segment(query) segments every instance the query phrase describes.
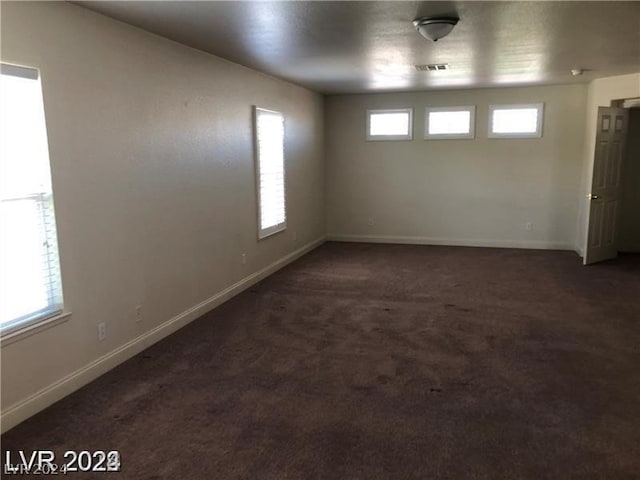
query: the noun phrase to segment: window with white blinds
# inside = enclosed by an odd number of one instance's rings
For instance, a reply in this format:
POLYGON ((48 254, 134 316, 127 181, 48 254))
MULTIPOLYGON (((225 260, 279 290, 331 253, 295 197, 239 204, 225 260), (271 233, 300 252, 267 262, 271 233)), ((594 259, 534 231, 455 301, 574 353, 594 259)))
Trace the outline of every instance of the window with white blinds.
POLYGON ((47 137, 42 92, 38 69, 0 64, 0 289, 0 329, 3 334, 53 316, 62 311, 62 294, 53 199, 51 183, 47 137))
POLYGON ((284 160, 284 116, 280 113, 255 107, 255 121, 257 180, 259 216, 259 238, 263 238, 286 229, 285 179, 284 160))

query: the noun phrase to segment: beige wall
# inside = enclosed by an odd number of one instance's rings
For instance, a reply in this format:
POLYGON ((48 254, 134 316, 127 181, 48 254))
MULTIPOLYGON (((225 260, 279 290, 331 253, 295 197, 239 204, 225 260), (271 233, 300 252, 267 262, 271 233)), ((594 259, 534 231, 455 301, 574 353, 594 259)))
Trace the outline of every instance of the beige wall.
POLYGON ((127 343, 151 331, 140 347, 161 335, 153 329, 180 315, 182 320, 211 306, 207 299, 324 235, 323 99, 320 95, 120 23, 69 3, 1 3, 2 61, 36 67, 41 70, 49 138, 66 308, 72 312, 71 320, 2 348, 2 409, 13 413, 3 423, 3 430, 136 351, 127 343), (252 104, 285 112, 286 139, 288 231, 257 242, 251 111, 252 104), (97 342, 97 323, 107 322, 107 340, 97 342), (142 323, 135 323, 135 305, 142 305, 142 323), (247 265, 241 265, 241 254, 247 252, 247 265), (199 310, 188 310, 204 301, 199 310))
POLYGON ((582 155, 581 184, 579 202, 576 250, 583 255, 586 250, 590 202, 586 196, 590 193, 593 173, 593 169, 597 124, 598 106, 610 107, 613 100, 640 97, 640 73, 602 78, 589 82, 586 105, 584 147, 582 155))
POLYGON ((576 221, 583 146, 586 87, 581 85, 365 95, 329 96, 326 103, 327 209, 329 238, 362 240, 497 246, 574 249, 576 237, 576 221), (488 108, 489 104, 534 103, 545 102, 544 135, 539 139, 487 139, 488 108), (476 105, 476 140, 423 140, 425 106, 476 105), (414 140, 403 142, 365 142, 365 113, 368 108, 414 107, 414 140), (527 222, 533 223, 531 232, 524 229, 527 222))
POLYGON ((620 227, 619 250, 626 252, 640 252, 640 108, 634 108, 629 110, 629 129, 627 137, 623 170, 623 191, 620 227))

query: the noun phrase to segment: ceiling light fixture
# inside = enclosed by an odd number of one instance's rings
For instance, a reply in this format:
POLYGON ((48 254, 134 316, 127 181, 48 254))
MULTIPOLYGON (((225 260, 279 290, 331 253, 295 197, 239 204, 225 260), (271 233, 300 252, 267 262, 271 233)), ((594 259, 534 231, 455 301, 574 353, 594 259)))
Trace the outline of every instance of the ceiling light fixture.
POLYGON ((454 26, 458 23, 459 19, 455 17, 423 17, 414 20, 413 24, 417 31, 425 38, 435 41, 448 35, 452 30, 454 26))

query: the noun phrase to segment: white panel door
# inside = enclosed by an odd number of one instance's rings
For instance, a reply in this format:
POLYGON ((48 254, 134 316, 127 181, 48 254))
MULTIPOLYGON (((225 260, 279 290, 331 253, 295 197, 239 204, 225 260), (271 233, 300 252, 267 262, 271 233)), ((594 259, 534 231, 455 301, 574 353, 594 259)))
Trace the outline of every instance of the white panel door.
POLYGON ((615 258, 618 252, 616 243, 621 196, 622 162, 623 151, 628 121, 628 111, 622 108, 600 107, 598 113, 598 119, 591 194, 587 195, 590 200, 588 240, 584 263, 589 264, 615 258))

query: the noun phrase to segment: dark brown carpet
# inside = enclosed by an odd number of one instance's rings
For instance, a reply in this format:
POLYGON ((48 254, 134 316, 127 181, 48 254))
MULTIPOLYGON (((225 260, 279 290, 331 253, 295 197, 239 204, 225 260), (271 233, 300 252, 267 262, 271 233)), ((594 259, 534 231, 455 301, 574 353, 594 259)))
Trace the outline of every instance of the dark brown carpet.
MULTIPOLYGON (((328 243, 4 435, 2 449, 119 450, 122 455, 122 473, 98 475, 94 478, 176 479, 623 479, 640 478, 640 257, 628 256, 597 266, 583 267, 575 253, 563 252, 441 247, 328 243)), ((89 478, 76 472, 70 478, 89 478)))

